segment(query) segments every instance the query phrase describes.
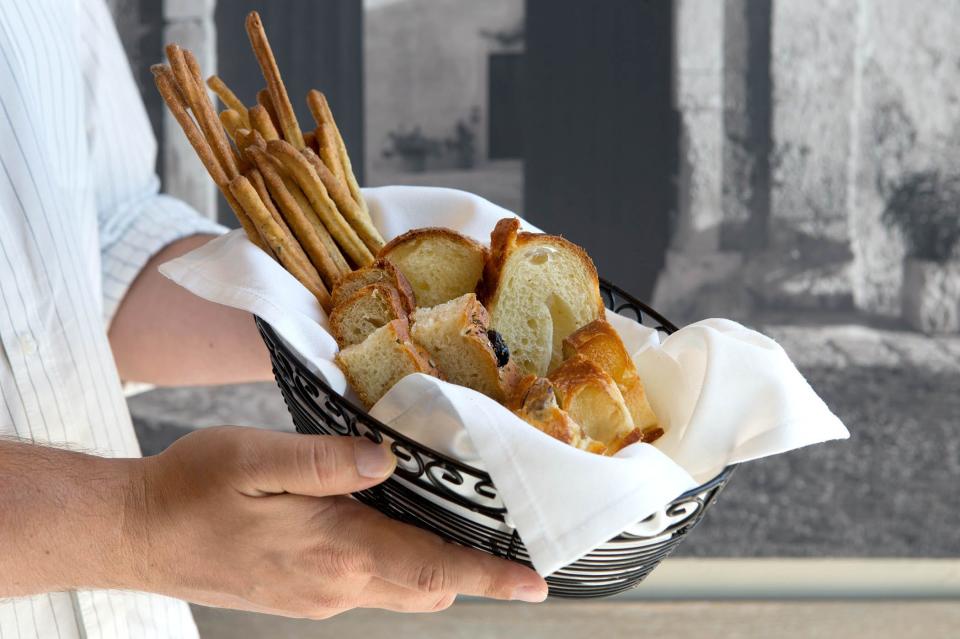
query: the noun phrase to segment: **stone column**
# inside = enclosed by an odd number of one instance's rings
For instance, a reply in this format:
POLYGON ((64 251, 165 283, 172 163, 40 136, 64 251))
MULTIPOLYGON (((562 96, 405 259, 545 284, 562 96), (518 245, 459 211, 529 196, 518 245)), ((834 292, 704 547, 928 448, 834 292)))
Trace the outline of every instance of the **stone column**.
POLYGON ((806 2, 773 2, 771 15, 770 74, 771 145, 769 190, 768 251, 752 257, 746 278, 760 304, 776 308, 851 308, 851 253, 847 220, 852 113, 854 109, 856 80, 855 59, 858 5, 848 0, 810 0, 806 2))
POLYGON ((853 270, 854 300, 858 308, 875 314, 899 316, 904 248, 896 233, 884 225, 881 216, 893 191, 913 173, 928 171, 955 174, 960 171, 957 155, 960 139, 960 69, 957 44, 960 31, 960 12, 952 2, 941 0, 915 0, 911 2, 874 2, 860 0, 861 22, 859 31, 862 42, 859 50, 861 57, 860 106, 855 115, 856 160, 849 220, 855 261, 853 270))
MULTIPOLYGON (((164 128, 163 145, 165 192, 181 199, 212 219, 216 219, 218 198, 216 188, 177 124, 170 114, 165 110, 163 124, 164 128)), ((215 0, 164 0, 164 44, 173 42, 191 50, 196 56, 204 75, 208 76, 216 71, 216 36, 214 20, 215 0)))
POLYGON ((731 278, 742 262, 738 253, 720 252, 720 233, 724 218, 724 3, 700 0, 678 0, 675 4, 675 38, 674 77, 676 106, 681 118, 677 221, 665 266, 658 280, 653 299, 657 308, 676 317, 697 312, 688 308, 702 287, 731 278))

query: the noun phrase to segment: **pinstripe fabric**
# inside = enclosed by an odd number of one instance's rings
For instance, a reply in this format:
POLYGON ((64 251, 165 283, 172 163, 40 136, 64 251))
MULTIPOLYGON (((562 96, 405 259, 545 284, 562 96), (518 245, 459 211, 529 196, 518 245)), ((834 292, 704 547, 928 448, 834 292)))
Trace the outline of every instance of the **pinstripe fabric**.
MULTIPOLYGON (((197 233, 217 233, 222 230, 177 200, 158 194, 159 182, 153 171, 157 146, 104 0, 0 0, 0 434, 40 443, 51 443, 108 456, 136 456, 140 454, 105 331, 128 287, 150 257, 169 242, 197 233)), ((118 591, 87 591, 49 594, 0 602, 0 639, 152 637, 195 637, 196 630, 186 604, 166 597, 118 591)))

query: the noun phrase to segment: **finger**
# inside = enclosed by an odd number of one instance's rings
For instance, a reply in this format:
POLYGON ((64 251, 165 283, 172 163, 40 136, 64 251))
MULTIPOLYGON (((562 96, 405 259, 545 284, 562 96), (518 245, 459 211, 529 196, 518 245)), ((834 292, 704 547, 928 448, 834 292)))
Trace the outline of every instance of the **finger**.
POLYGON ((237 436, 242 437, 240 459, 233 465, 237 471, 235 487, 243 493, 253 496, 288 493, 317 497, 347 494, 376 485, 391 475, 396 466, 396 458, 387 446, 378 445, 363 437, 301 435, 266 431, 257 429, 245 429, 237 436))
POLYGON ((419 613, 438 612, 449 608, 454 602, 456 598, 456 593, 448 593, 434 594, 421 592, 402 587, 379 578, 372 578, 360 595, 357 607, 366 608, 374 608, 407 613, 419 613))
POLYGON ((496 558, 488 554, 446 542, 434 535, 409 525, 400 523, 382 516, 374 525, 365 525, 361 534, 373 554, 372 564, 375 575, 402 587, 434 595, 455 593, 507 600, 542 602, 547 597, 547 586, 544 580, 532 570, 519 564, 496 558))

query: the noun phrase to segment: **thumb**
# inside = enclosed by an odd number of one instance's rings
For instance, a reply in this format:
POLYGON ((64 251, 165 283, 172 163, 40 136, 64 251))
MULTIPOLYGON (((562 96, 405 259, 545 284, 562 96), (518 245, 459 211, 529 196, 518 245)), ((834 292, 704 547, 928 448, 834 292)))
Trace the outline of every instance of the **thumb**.
POLYGON ((319 497, 345 494, 371 487, 387 479, 395 469, 397 460, 387 445, 377 445, 365 437, 303 435, 262 431, 257 431, 256 437, 259 441, 251 442, 254 453, 246 465, 244 493, 256 496, 285 493, 319 497))

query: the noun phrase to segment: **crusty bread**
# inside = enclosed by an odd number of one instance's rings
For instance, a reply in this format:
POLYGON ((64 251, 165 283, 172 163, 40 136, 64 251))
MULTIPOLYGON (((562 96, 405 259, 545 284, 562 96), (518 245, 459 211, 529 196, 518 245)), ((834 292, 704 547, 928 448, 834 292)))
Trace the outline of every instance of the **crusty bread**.
POLYGON ((560 237, 540 234, 519 233, 519 220, 507 217, 498 223, 491 237, 491 254, 483 276, 482 299, 491 316, 491 326, 500 333, 510 346, 515 362, 525 374, 544 375, 562 362, 562 340, 581 327, 604 315, 604 305, 600 295, 597 272, 589 256, 579 247, 560 237))
POLYGON ((333 308, 329 317, 331 331, 341 349, 361 342, 374 331, 395 319, 406 318, 407 314, 395 288, 389 284, 379 283, 365 286, 356 291, 349 297, 333 308))
POLYGON ((393 286, 397 291, 405 310, 409 313, 416 309, 415 297, 409 282, 390 260, 381 259, 368 267, 361 268, 343 275, 332 292, 332 304, 335 308, 361 288, 372 284, 383 283, 393 286))
POLYGON ((482 276, 487 257, 487 248, 475 241, 450 229, 432 227, 412 230, 395 238, 380 250, 378 257, 388 259, 396 265, 409 281, 415 294, 417 304, 422 307, 430 307, 475 291, 482 276))
POLYGON ((600 366, 579 355, 575 355, 565 361, 547 377, 554 385, 559 400, 560 407, 567 411, 572 419, 582 427, 585 435, 608 446, 629 435, 636 429, 615 381, 600 366))
POLYGON ((595 363, 613 378, 617 385, 629 410, 635 426, 642 430, 657 425, 658 420, 647 400, 644 387, 634 364, 616 331, 611 324, 604 319, 598 319, 577 330, 563 341, 563 354, 566 359, 577 353, 595 363))
POLYGON ((373 331, 363 342, 343 349, 336 355, 336 362, 343 371, 348 381, 364 405, 368 408, 377 402, 394 384, 407 375, 419 372, 439 377, 439 373, 424 349, 411 340, 407 319, 396 319, 373 331))
POLYGON ((449 381, 478 391, 501 403, 505 402, 519 378, 516 366, 509 358, 509 351, 504 348, 499 354, 492 343, 488 330, 489 319, 486 311, 473 293, 467 293, 457 298, 430 308, 420 308, 411 316, 412 324, 411 332, 413 339, 427 350, 438 367, 449 381))
POLYGON ((524 380, 524 391, 518 395, 514 411, 520 418, 550 436, 560 441, 583 450, 601 454, 605 452, 606 446, 584 435, 581 427, 559 406, 553 384, 546 378, 530 376, 524 380))

